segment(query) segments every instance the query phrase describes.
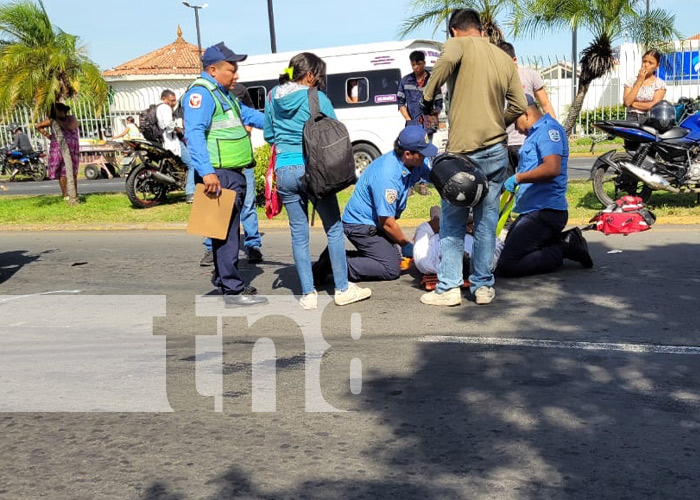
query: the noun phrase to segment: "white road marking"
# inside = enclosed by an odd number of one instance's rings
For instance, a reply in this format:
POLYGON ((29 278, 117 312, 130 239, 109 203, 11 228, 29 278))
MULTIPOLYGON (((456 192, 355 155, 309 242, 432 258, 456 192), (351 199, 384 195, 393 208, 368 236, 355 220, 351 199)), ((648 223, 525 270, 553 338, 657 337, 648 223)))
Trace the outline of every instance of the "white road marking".
POLYGON ((635 353, 674 354, 700 355, 700 347, 694 346, 661 345, 653 344, 605 343, 578 341, 568 341, 546 340, 510 338, 467 337, 449 336, 424 336, 419 339, 420 342, 440 343, 492 345, 516 347, 528 347, 583 350, 616 351, 635 353))
POLYGON ((50 291, 32 294, 12 296, 8 298, 0 300, 0 304, 2 304, 10 301, 19 299, 32 297, 36 296, 54 294, 77 294, 81 292, 81 290, 59 290, 55 291, 50 291))

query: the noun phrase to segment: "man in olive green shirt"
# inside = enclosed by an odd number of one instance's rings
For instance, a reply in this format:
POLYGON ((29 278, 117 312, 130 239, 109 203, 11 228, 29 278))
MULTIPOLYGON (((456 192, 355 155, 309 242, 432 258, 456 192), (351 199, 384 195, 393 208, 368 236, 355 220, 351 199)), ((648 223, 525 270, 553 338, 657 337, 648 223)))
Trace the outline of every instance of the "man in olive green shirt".
MULTIPOLYGON (((447 82, 450 97, 449 114, 449 130, 447 150, 451 153, 465 154, 477 164, 489 181, 489 191, 483 202, 474 208, 474 243, 469 280, 477 304, 489 304, 495 296, 493 286, 495 282, 491 267, 495 246, 500 192, 505 179, 508 160, 505 142, 507 138, 506 128, 526 111, 527 103, 517 71, 508 55, 484 38, 479 14, 474 9, 459 9, 452 13, 449 24, 451 39, 446 42, 424 91, 423 109, 426 116, 431 114, 432 102, 440 87, 447 82)), ((438 274, 437 289, 420 297, 424 304, 453 306, 461 304, 463 240, 470 208, 454 206, 443 199, 440 238, 442 257, 438 274)))

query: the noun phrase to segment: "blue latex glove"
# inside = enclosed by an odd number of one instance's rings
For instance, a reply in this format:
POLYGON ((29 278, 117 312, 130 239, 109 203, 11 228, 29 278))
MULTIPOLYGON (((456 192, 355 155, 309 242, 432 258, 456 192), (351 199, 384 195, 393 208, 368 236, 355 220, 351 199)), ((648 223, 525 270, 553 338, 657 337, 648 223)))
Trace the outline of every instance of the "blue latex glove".
POLYGON ((504 188, 508 191, 512 193, 514 193, 518 184, 517 180, 516 179, 516 175, 513 175, 507 179, 504 184, 504 188))
POLYGON ((405 257, 409 258, 413 258, 413 251, 414 247, 413 243, 409 242, 409 243, 401 248, 402 254, 405 257))

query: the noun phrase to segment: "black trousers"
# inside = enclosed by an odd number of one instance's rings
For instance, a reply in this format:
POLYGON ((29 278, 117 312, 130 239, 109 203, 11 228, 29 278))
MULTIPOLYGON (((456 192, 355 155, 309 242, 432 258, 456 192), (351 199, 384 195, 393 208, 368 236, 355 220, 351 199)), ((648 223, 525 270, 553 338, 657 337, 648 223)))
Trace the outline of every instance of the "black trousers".
MULTIPOLYGON (((231 169, 216 168, 215 171, 223 188, 233 190, 237 193, 228 233, 225 240, 212 239, 212 249, 214 257, 214 277, 212 281, 225 295, 242 293, 245 287, 245 283, 238 269, 240 238, 240 220, 241 210, 246 194, 246 178, 241 168, 231 169)), ((197 173, 195 181, 200 183, 203 181, 197 173)))
POLYGON ((515 277, 532 275, 551 272, 563 264, 563 254, 559 243, 562 231, 568 219, 568 211, 551 210, 545 209, 535 211, 520 215, 510 227, 506 240, 495 271, 497 275, 505 277, 515 277))
POLYGON ((519 162, 519 152, 521 148, 521 145, 507 145, 509 163, 508 176, 514 175, 517 171, 517 169, 519 162))
POLYGON ((401 256, 394 244, 381 232, 377 230, 376 226, 344 223, 344 232, 349 241, 355 246, 356 250, 347 251, 347 257, 348 277, 350 281, 383 280, 394 280, 399 278, 401 256))

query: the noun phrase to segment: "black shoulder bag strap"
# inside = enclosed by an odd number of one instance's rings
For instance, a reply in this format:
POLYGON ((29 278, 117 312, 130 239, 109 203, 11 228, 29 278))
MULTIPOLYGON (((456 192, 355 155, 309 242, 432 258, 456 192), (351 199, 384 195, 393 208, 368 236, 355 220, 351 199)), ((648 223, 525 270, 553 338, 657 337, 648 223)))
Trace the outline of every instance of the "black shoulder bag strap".
POLYGON ((321 113, 320 110, 320 105, 318 95, 318 89, 314 86, 309 88, 308 94, 310 117, 314 119, 317 119, 321 113))

